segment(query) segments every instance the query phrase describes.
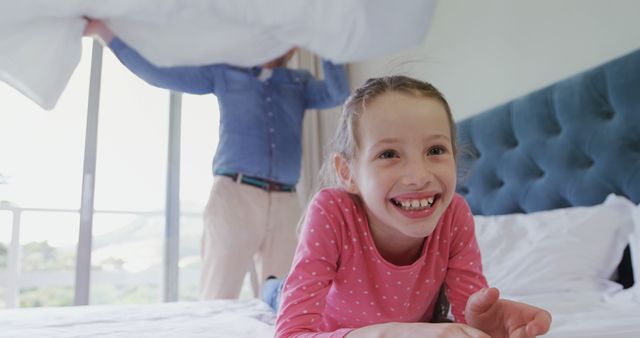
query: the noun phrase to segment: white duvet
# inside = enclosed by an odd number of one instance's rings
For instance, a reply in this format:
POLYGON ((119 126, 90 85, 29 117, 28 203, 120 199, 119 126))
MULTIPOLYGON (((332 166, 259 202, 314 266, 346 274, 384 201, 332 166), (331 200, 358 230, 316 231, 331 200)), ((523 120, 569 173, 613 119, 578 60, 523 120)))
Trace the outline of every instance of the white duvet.
POLYGON ((35 337, 65 338, 70 337, 140 337, 159 338, 163 337, 180 338, 198 337, 221 338, 272 338, 274 334, 274 325, 275 315, 265 303, 256 299, 243 301, 229 300, 220 300, 205 302, 185 302, 139 305, 118 305, 20 309, 10 310, 0 310, 0 337, 10 337, 14 338, 35 337))
MULTIPOLYGON (((139 305, 120 305, 0 310, 0 337, 22 338, 27 337, 148 337, 152 338, 167 337, 208 337, 271 338, 274 334, 275 315, 266 304, 258 300, 218 300, 205 302, 185 302, 139 305)), ((631 289, 613 294, 593 292, 573 292, 557 294, 532 295, 518 299, 547 309, 554 315, 550 332, 543 337, 554 338, 640 338, 640 296, 631 289)))
POLYGON ((640 338, 640 288, 634 288, 613 293, 607 292, 571 292, 551 294, 531 295, 514 299, 541 307, 551 312, 553 319, 551 329, 545 338, 640 338))
POLYGON ((223 62, 243 66, 260 64, 281 54, 293 46, 303 47, 323 57, 339 63, 355 61, 383 55, 417 44, 424 39, 435 5, 435 0, 408 0, 398 1, 376 0, 106 0, 21 0, 17 1, 0 1, 0 78, 14 87, 46 109, 53 108, 80 58, 84 16, 103 19, 113 31, 152 62, 161 66, 206 64, 223 62))

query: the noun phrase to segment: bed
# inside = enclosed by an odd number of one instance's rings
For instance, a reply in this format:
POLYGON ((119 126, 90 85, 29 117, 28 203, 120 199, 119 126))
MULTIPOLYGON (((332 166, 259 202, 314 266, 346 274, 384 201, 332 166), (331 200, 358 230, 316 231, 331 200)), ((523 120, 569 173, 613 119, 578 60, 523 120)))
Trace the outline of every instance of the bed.
MULTIPOLYGON (((458 192, 466 197, 475 215, 478 239, 483 255, 483 263, 489 282, 501 289, 503 296, 536 304, 551 311, 555 320, 547 337, 640 338, 640 288, 637 284, 640 268, 640 132, 640 51, 636 51, 457 123, 461 153, 458 192)), ((130 305, 4 310, 0 312, 0 337, 76 337, 80 336, 161 337, 273 337, 275 315, 259 300, 235 301, 182 302, 145 305, 130 305)))
POLYGON ((551 311, 554 319, 549 337, 640 337, 640 286, 633 282, 640 280, 640 156, 640 50, 638 50, 457 123, 460 151, 458 192, 466 198, 475 216, 477 237, 483 256, 483 266, 490 284, 499 287, 505 296, 539 305, 551 311))

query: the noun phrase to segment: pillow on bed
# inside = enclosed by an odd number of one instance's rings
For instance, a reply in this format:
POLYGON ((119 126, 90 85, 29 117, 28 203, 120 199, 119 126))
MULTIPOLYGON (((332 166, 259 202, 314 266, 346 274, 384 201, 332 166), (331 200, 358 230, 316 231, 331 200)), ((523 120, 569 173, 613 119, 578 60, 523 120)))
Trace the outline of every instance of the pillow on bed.
POLYGON ((483 270, 490 285, 499 288, 503 294, 515 296, 548 293, 575 291, 602 291, 620 286, 609 279, 615 271, 620 261, 633 229, 632 213, 635 205, 624 197, 609 195, 603 204, 589 207, 572 207, 525 214, 514 214, 494 216, 474 216, 477 238, 482 255, 483 270))
POLYGON ((632 268, 634 277, 634 283, 633 287, 637 294, 640 295, 640 204, 633 209, 634 230, 631 236, 631 241, 630 245, 631 255, 632 268))

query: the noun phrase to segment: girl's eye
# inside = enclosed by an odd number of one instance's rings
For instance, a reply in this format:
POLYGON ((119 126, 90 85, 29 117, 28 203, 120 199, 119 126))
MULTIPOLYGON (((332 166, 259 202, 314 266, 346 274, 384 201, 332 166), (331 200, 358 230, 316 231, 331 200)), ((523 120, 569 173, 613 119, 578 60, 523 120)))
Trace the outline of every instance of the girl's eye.
POLYGON ((392 150, 385 150, 378 155, 378 158, 382 159, 386 159, 398 157, 398 153, 392 150))
POLYGON ((433 147, 428 150, 427 152, 427 156, 442 155, 446 153, 446 149, 444 147, 438 146, 437 147, 433 147))

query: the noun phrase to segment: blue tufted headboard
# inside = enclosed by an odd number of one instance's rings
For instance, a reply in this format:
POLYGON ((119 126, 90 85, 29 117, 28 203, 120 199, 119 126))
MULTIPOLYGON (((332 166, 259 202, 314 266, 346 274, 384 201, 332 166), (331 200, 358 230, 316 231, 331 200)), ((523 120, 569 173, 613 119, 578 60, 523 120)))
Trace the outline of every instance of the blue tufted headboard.
MULTIPOLYGON (((520 212, 524 213, 573 206, 587 206, 601 203, 610 192, 623 195, 640 204, 640 49, 599 66, 546 87, 492 109, 458 122, 459 166, 459 179, 457 191, 465 197, 476 215, 493 215, 520 212)), ((626 286, 633 284, 628 248, 619 271, 619 281, 626 286)))

